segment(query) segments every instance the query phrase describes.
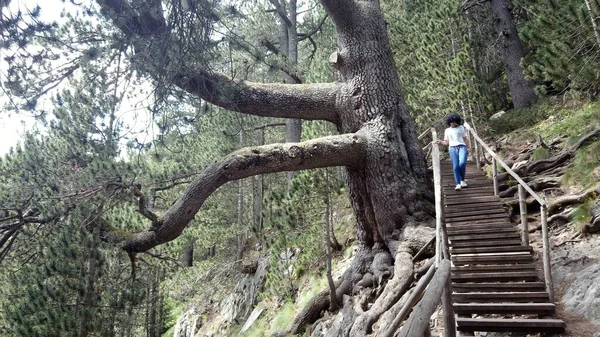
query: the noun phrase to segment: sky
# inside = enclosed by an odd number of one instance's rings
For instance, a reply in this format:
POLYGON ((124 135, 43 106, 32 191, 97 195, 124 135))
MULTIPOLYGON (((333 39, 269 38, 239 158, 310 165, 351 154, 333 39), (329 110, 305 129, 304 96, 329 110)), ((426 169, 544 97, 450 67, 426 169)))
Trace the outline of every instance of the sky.
MULTIPOLYGON (((35 120, 31 115, 23 114, 17 114, 11 113, 10 115, 3 110, 0 114, 0 155, 6 154, 12 146, 16 145, 26 130, 31 128, 35 120)), ((33 9, 39 3, 42 9, 42 18, 46 20, 58 19, 60 14, 65 5, 62 1, 36 0, 12 0, 9 6, 9 12, 15 13, 19 10, 25 12, 29 9, 33 9)), ((4 81, 6 69, 2 48, 0 51, 0 70, 2 73, 0 81, 4 81)), ((0 93, 0 107, 4 105, 7 100, 3 87, 0 93)))
MULTIPOLYGON (((10 115, 3 110, 0 114, 0 156, 5 154, 9 151, 10 147, 15 146, 21 138, 25 131, 32 128, 35 120, 30 114, 17 114, 11 113, 10 115)), ((65 7, 69 5, 68 1, 64 2, 59 0, 12 0, 9 6, 9 12, 15 13, 18 11, 26 12, 33 9, 39 4, 42 10, 41 15, 42 19, 48 21, 60 19, 60 14, 65 7)), ((6 66, 2 49, 0 49, 0 72, 2 73, 0 81, 4 81, 6 69, 6 66)), ((7 102, 3 87, 0 91, 0 108, 7 102)))
MULTIPOLYGON (((35 118, 29 113, 11 114, 5 111, 0 111, 0 156, 6 154, 10 148, 18 144, 19 141, 27 130, 31 130, 34 126, 35 122, 35 118)), ((25 12, 34 8, 38 5, 41 7, 41 19, 48 22, 60 20, 60 14, 66 8, 72 6, 69 1, 53 0, 12 0, 9 8, 10 12, 15 13, 18 11, 25 12)), ((149 117, 145 111, 141 111, 133 106, 135 102, 130 102, 126 100, 121 104, 122 115, 128 115, 126 122, 132 129, 140 141, 146 142, 153 138, 148 134, 153 132, 149 117)), ((5 77, 6 69, 6 65, 3 60, 2 49, 0 48, 0 86, 5 77)), ((38 101, 38 108, 47 111, 52 111, 52 102, 42 100, 38 101)), ((4 106, 8 100, 2 87, 0 90, 0 107, 4 106)))

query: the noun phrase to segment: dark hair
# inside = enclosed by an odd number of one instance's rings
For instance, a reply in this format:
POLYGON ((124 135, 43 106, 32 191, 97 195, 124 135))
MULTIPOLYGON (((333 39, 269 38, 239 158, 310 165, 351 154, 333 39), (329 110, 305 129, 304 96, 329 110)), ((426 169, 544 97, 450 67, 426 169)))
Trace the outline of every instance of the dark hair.
POLYGON ((460 116, 460 115, 453 113, 446 116, 446 123, 448 126, 453 122, 458 123, 456 124, 460 125, 462 124, 462 120, 460 116))

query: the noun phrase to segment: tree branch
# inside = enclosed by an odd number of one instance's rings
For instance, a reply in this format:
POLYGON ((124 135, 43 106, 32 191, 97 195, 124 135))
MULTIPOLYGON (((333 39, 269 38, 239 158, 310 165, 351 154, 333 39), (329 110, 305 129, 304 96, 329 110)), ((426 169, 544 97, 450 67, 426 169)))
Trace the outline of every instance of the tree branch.
POLYGON ((232 80, 221 74, 209 74, 205 72, 199 71, 195 73, 190 72, 178 74, 173 80, 175 84, 184 90, 197 95, 201 98, 214 104, 226 109, 252 115, 269 117, 296 118, 308 120, 325 120, 337 124, 339 120, 335 103, 337 94, 341 86, 340 84, 265 84, 232 80))
POLYGON ((299 38, 299 41, 301 41, 305 39, 309 39, 310 38, 320 30, 326 21, 326 20, 329 16, 326 14, 320 21, 317 25, 317 26, 313 28, 310 32, 306 33, 300 33, 298 34, 299 38))
POLYGON ((287 15, 287 14, 281 6, 278 0, 269 0, 269 2, 273 5, 274 5, 276 11, 281 19, 285 22, 288 27, 292 27, 292 23, 290 19, 287 15))
MULTIPOLYGON (((221 74, 182 65, 172 71, 171 83, 190 93, 194 94, 207 101, 226 109, 246 114, 270 117, 293 118, 312 120, 325 120, 338 124, 338 117, 335 104, 336 97, 340 84, 315 84, 311 85, 281 84, 265 84, 239 81, 235 81, 221 74)), ((115 24, 136 46, 136 52, 163 57, 172 46, 157 42, 158 41, 168 42, 167 29, 162 8, 159 0, 153 0, 146 3, 139 9, 135 9, 123 0, 96 0, 105 15, 112 19, 115 24)), ((163 71, 157 71, 169 65, 169 60, 162 59, 154 60, 145 57, 151 75, 156 76, 163 71), (159 64, 152 65, 152 61, 159 64)))
POLYGON ((158 245, 172 240, 178 237, 193 218, 207 198, 218 188, 227 182, 236 180, 260 174, 336 166, 360 167, 363 163, 366 150, 367 141, 364 136, 357 134, 342 134, 299 143, 292 143, 274 144, 257 147, 241 149, 232 153, 221 160, 206 167, 203 171, 188 187, 181 197, 167 211, 163 217, 158 219, 157 225, 149 230, 136 234, 126 242, 123 248, 130 253, 146 251, 158 245))

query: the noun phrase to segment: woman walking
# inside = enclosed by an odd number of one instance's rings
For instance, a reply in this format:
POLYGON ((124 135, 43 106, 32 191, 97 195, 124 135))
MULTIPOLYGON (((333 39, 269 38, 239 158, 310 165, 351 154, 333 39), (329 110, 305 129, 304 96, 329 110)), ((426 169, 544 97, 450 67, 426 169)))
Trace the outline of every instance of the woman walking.
POLYGON ((452 164, 456 185, 455 189, 459 190, 464 187, 467 187, 466 178, 466 165, 468 154, 470 151, 470 146, 465 128, 462 124, 462 118, 457 114, 449 114, 446 118, 446 122, 449 127, 445 129, 444 140, 437 140, 435 143, 449 146, 449 154, 452 164))

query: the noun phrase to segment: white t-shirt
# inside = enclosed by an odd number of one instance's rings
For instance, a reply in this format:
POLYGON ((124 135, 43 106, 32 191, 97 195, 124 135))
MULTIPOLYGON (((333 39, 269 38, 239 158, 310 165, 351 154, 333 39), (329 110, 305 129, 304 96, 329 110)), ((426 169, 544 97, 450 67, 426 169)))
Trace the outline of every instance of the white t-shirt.
POLYGON ((464 126, 460 125, 454 128, 450 127, 446 128, 444 136, 444 140, 448 142, 448 146, 452 146, 465 145, 466 147, 466 143, 464 142, 464 138, 467 137, 467 132, 464 126))

